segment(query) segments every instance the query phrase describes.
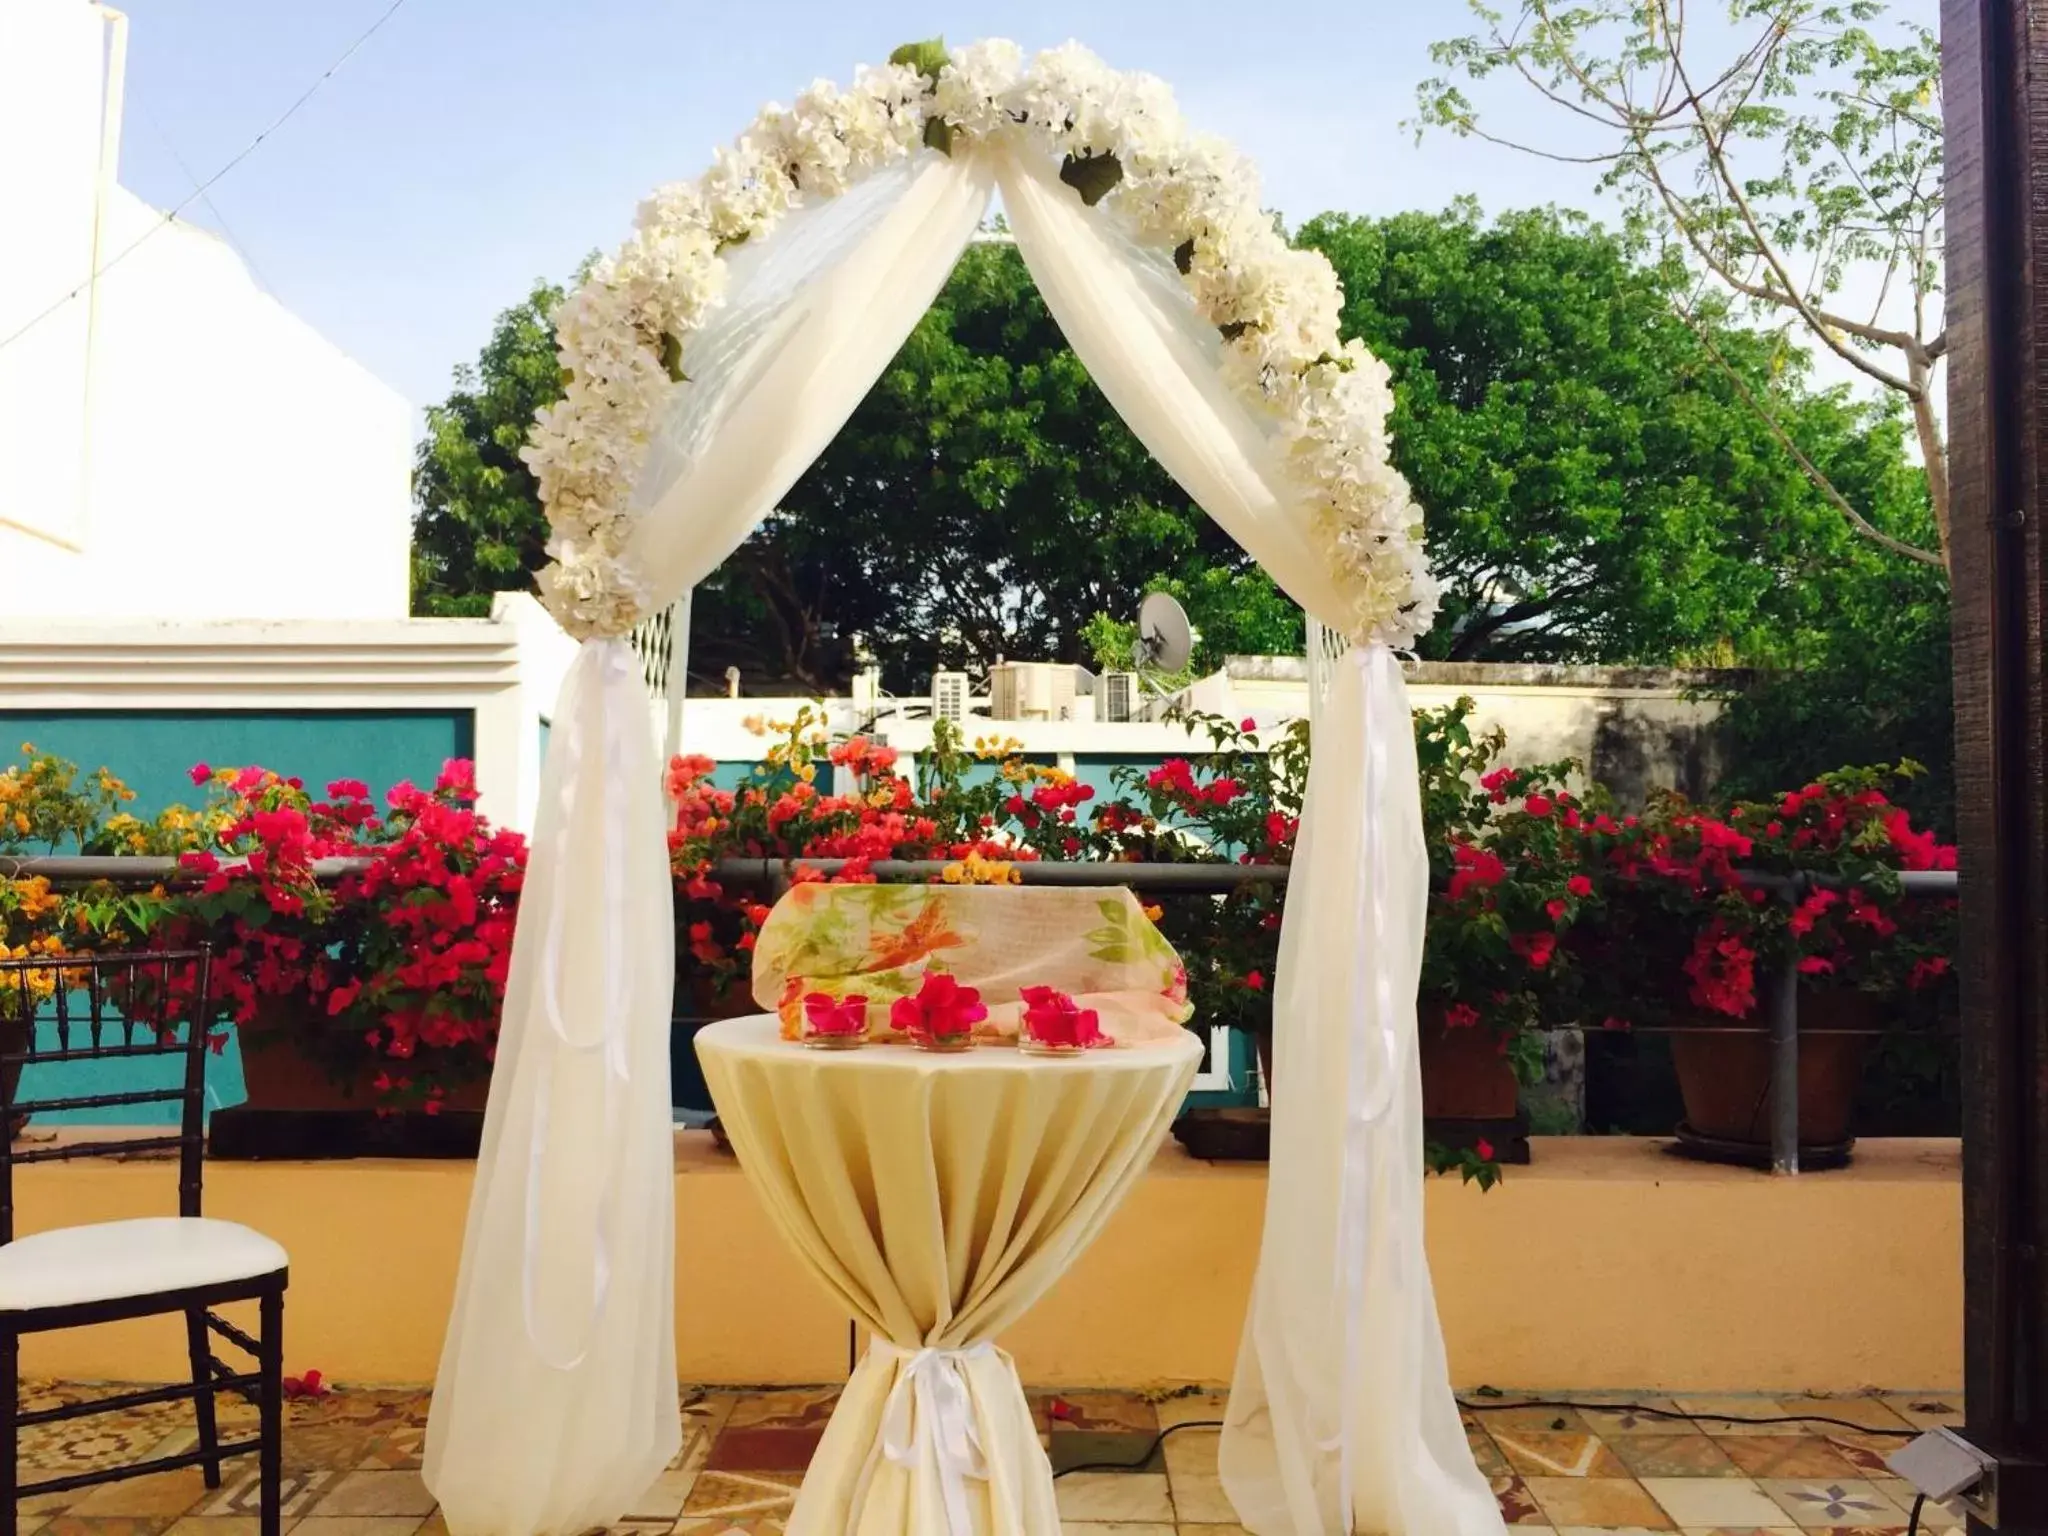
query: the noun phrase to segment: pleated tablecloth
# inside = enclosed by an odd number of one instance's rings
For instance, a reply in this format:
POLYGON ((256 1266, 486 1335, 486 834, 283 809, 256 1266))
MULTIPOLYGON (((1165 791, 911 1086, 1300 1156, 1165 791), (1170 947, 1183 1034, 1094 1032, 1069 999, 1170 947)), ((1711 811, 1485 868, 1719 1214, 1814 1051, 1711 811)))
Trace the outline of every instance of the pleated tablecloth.
POLYGON ((707 1084, 745 1174, 801 1258, 875 1338, 846 1387, 803 1483, 787 1528, 791 1536, 1059 1536, 1051 1470, 1012 1360, 992 1341, 1044 1294, 1099 1231, 1151 1162, 1190 1085, 1202 1053, 1194 1035, 1067 1058, 1034 1057, 1003 1046, 945 1055, 894 1044, 824 1052, 782 1040, 773 1016, 713 1023, 695 1037, 707 1084))

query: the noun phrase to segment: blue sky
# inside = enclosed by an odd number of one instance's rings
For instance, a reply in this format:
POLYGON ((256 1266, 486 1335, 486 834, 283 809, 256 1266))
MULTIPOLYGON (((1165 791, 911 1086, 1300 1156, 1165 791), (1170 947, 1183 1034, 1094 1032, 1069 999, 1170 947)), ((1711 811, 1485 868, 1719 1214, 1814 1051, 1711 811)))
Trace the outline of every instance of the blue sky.
MULTIPOLYGON (((517 0, 409 0, 313 99, 185 215, 227 234, 272 293, 418 406, 445 394, 453 365, 476 354, 496 313, 522 296, 533 278, 564 276, 589 249, 616 243, 649 186, 692 175, 770 99, 788 100, 815 76, 843 79, 907 39, 1009 36, 1031 49, 1078 37, 1118 67, 1146 69, 1170 81, 1190 122, 1235 141, 1261 165, 1266 201, 1293 221, 1327 208, 1375 214, 1438 206, 1469 192, 1491 210, 1547 202, 1594 206, 1588 174, 1484 145, 1402 132, 1433 39, 1465 29, 1459 0, 1298 0, 1263 6, 1213 0, 947 0, 793 0, 757 5, 651 0, 628 6, 517 0)), ((232 0, 115 0, 132 18, 121 181, 158 206, 173 206, 241 149, 383 12, 391 0, 324 0, 318 5, 232 0)), ((1551 121, 1512 93, 1499 98, 1494 124, 1539 133, 1551 121)))

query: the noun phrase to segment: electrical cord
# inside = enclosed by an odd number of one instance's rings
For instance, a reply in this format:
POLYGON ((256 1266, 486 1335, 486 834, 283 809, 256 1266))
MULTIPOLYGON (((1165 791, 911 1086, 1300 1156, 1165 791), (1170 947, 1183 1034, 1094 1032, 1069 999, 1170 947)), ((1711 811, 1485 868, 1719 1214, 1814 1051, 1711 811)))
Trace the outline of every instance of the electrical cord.
POLYGON ((1911 1511, 1906 1536, 1918 1536, 1919 1523, 1927 1496, 1923 1493, 1917 1493, 1911 1511))
POLYGON ((1893 1429, 1869 1426, 1842 1419, 1816 1415, 1747 1416, 1724 1414, 1696 1414, 1656 1408, 1640 1404, 1615 1404, 1536 1399, 1511 1399, 1498 1402, 1475 1403, 1459 1399, 1459 1407, 1466 1412, 1481 1413, 1531 1409, 1588 1410, 1599 1413, 1628 1414, 1660 1419, 1696 1423, 1703 1421, 1759 1426, 1787 1424, 1823 1424, 1874 1436, 1909 1439, 1916 1438, 1922 1431, 1909 1428, 1893 1429))
MULTIPOLYGON (((1589 1410, 1605 1413, 1622 1413, 1697 1424, 1700 1420, 1751 1426, 1790 1424, 1823 1424, 1874 1436, 1911 1439, 1921 1432, 1911 1429, 1892 1429, 1862 1425, 1843 1419, 1812 1415, 1745 1416, 1724 1414, 1694 1414, 1631 1403, 1610 1404, 1541 1399, 1516 1399, 1479 1403, 1460 1399, 1460 1410, 1477 1414, 1515 1410, 1540 1409, 1567 1411, 1589 1410)), ((1136 1462, 1090 1463, 1061 1469, 1053 1474, 1057 1478, 1080 1472, 1135 1472, 1149 1464, 1171 1434, 1187 1429, 1221 1429, 1222 1421, 1186 1421, 1161 1430, 1136 1462)), ((1924 1495, 1916 1499, 1907 1536, 1916 1536, 1924 1495)))
POLYGON ((1053 1474, 1056 1479, 1073 1473, 1088 1472, 1135 1472, 1143 1469, 1160 1450, 1169 1436, 1182 1430, 1201 1428, 1208 1429, 1222 1429, 1222 1421, 1187 1421, 1166 1427, 1154 1437, 1143 1456, 1133 1463, 1089 1463, 1061 1469, 1053 1474))

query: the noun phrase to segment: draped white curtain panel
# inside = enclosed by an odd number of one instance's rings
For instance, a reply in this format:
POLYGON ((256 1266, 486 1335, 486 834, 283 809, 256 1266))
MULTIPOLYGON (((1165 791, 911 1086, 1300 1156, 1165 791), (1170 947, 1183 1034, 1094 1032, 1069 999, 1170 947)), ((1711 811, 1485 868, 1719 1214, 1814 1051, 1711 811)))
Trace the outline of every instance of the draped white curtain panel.
MULTIPOLYGON (((681 1441, 674 1343, 674 1198, 668 1045, 674 938, 659 778, 638 676, 624 639, 586 641, 555 712, 457 1290, 428 1426, 425 1475, 455 1536, 569 1536, 615 1520, 661 1474, 681 1441)), ((1246 1527, 1261 1536, 1322 1536, 1351 1529, 1403 1536, 1498 1536, 1505 1528, 1459 1427, 1422 1243, 1420 1094, 1415 1005, 1427 876, 1409 708, 1399 662, 1377 645, 1340 661, 1317 733, 1276 978, 1273 1155, 1259 1267, 1222 1443, 1222 1477, 1246 1527)), ((1118 412, 1161 465, 1315 618, 1342 626, 1346 615, 1262 424, 1221 377, 1221 344, 1164 258, 1058 180, 1055 166, 997 141, 947 156, 928 150, 833 199, 792 211, 769 239, 730 252, 727 301, 689 343, 689 383, 676 391, 639 481, 629 562, 662 605, 698 584, 738 547, 830 442, 927 310, 999 190, 1021 254, 1073 349, 1118 412)))

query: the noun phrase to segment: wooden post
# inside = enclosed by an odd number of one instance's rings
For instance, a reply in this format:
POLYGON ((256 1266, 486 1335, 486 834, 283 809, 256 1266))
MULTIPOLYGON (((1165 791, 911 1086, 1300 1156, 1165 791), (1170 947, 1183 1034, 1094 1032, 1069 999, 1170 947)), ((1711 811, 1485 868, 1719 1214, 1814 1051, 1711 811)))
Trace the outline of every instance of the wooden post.
POLYGON ((1948 385, 1961 881, 1964 1056, 1965 1358, 1969 1439, 1998 1457, 1996 1524, 2001 1531, 2048 1531, 2048 1167, 2048 787, 2048 666, 2044 666, 2043 472, 2048 460, 2048 12, 2026 0, 1943 0, 1943 90, 1946 131, 1948 385))

